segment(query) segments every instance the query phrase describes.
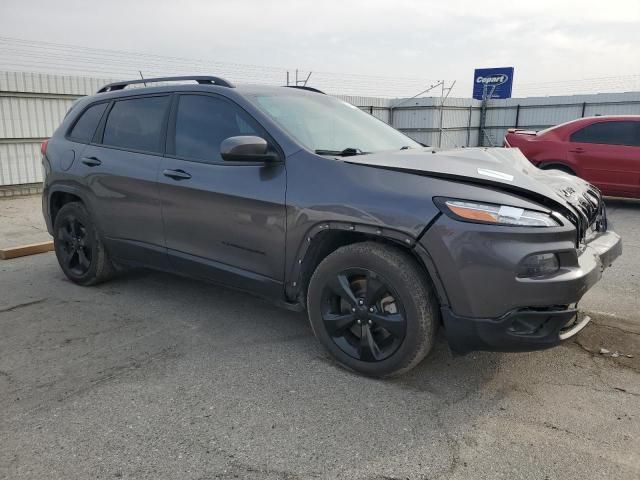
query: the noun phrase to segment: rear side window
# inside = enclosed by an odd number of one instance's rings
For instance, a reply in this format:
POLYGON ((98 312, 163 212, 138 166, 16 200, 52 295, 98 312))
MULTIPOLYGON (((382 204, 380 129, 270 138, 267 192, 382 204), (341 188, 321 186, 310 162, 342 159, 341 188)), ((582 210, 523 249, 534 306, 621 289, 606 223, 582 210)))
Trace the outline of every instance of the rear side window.
POLYGON ((573 133, 570 138, 572 142, 620 145, 640 146, 640 122, 626 121, 612 121, 591 124, 573 133))
POLYGON ((89 143, 92 139, 102 116, 107 107, 108 103, 102 103, 93 105, 86 109, 75 124, 70 133, 69 136, 72 140, 83 143, 89 143))
POLYGON ((239 108, 227 101, 210 96, 198 95, 180 95, 176 116, 175 139, 175 153, 177 157, 205 162, 213 162, 222 161, 220 154, 220 143, 228 137, 246 135, 260 135, 260 130, 255 121, 239 108))
POLYGON ((126 149, 157 153, 162 152, 162 134, 166 111, 170 101, 170 96, 161 96, 157 97, 147 97, 116 101, 106 121, 102 144, 126 149))

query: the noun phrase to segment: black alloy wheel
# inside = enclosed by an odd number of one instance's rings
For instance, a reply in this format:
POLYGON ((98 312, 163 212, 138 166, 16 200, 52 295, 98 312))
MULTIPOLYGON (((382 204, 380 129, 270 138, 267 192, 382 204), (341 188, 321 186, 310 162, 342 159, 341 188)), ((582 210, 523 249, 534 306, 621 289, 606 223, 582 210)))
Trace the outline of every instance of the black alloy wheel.
POLYGON ((385 279, 371 270, 362 268, 351 268, 342 271, 332 277, 324 288, 321 314, 324 325, 333 342, 346 354, 358 360, 369 362, 375 362, 387 359, 398 349, 405 337, 407 326, 406 315, 398 295, 385 279))
POLYGON ((79 219, 72 215, 68 215, 57 229, 57 237, 60 243, 61 261, 68 271, 78 276, 84 276, 89 270, 93 256, 93 247, 87 233, 87 228, 79 219))
POLYGON ((439 313, 439 304, 426 273, 409 252, 395 246, 373 241, 368 241, 343 246, 326 256, 318 265, 312 275, 307 290, 307 307, 310 324, 317 339, 342 366, 372 377, 388 377, 402 374, 419 364, 432 349, 440 320, 439 313))
POLYGON ((115 270, 91 216, 84 205, 79 202, 71 202, 62 206, 55 216, 53 228, 55 252, 59 263, 64 273, 73 282, 82 285, 93 285, 107 280, 113 276, 115 270))

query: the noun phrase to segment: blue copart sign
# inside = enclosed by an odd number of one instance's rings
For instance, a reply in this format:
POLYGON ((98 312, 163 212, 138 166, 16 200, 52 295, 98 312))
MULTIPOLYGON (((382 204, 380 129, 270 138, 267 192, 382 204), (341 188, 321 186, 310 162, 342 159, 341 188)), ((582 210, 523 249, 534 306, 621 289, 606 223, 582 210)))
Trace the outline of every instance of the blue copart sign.
POLYGON ((502 68, 496 68, 476 69, 474 74, 473 93, 473 98, 481 100, 486 96, 487 100, 488 98, 501 99, 510 98, 512 93, 514 67, 504 67, 502 68))

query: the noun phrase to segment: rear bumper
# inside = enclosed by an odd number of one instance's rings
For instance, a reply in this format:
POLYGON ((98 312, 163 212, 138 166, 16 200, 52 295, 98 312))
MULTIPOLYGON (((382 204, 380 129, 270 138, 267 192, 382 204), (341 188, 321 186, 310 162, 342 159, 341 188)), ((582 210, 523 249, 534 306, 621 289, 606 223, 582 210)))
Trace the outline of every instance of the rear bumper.
MULTIPOLYGON (((497 318, 478 318, 455 315, 448 307, 442 307, 442 317, 450 347, 457 353, 465 353, 475 350, 502 351, 525 351, 545 349, 555 346, 579 333, 590 322, 588 317, 580 317, 576 308, 565 306, 552 306, 548 307, 527 307, 515 309, 497 318)), ((621 238, 615 232, 605 232, 592 239, 584 248, 579 257, 578 275, 574 274, 565 279, 566 285, 556 277, 548 279, 534 280, 538 295, 547 288, 550 299, 557 294, 558 289, 570 292, 581 292, 580 297, 600 279, 603 270, 610 265, 622 252, 621 238)), ((575 298, 570 303, 578 302, 579 298, 575 298)))
POLYGON ((42 198, 42 211, 48 233, 53 236, 53 226, 51 221, 49 203, 49 198, 48 189, 45 187, 43 190, 41 200, 42 198))

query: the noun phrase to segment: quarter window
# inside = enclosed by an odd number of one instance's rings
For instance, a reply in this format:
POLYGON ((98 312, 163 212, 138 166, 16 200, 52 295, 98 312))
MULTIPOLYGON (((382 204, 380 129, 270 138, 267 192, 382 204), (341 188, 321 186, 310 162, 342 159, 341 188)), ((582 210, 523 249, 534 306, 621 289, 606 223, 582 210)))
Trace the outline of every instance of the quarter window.
POLYGON ((611 121, 595 123, 587 126, 573 133, 570 138, 572 142, 619 145, 631 145, 640 146, 640 122, 626 121, 611 121))
POLYGON ((179 99, 176 118, 175 137, 175 156, 182 158, 210 163, 221 161, 220 148, 221 142, 229 137, 247 135, 260 135, 260 129, 252 118, 230 102, 214 97, 202 95, 181 95, 179 99))
POLYGON ((108 104, 107 102, 93 105, 86 109, 75 124, 69 136, 72 140, 83 143, 88 143, 92 140, 99 122, 108 104))
POLYGON ((162 152, 162 133, 166 110, 170 100, 170 96, 160 96, 156 97, 146 97, 117 101, 111 110, 106 122, 103 138, 103 144, 127 149, 158 153, 162 152))

